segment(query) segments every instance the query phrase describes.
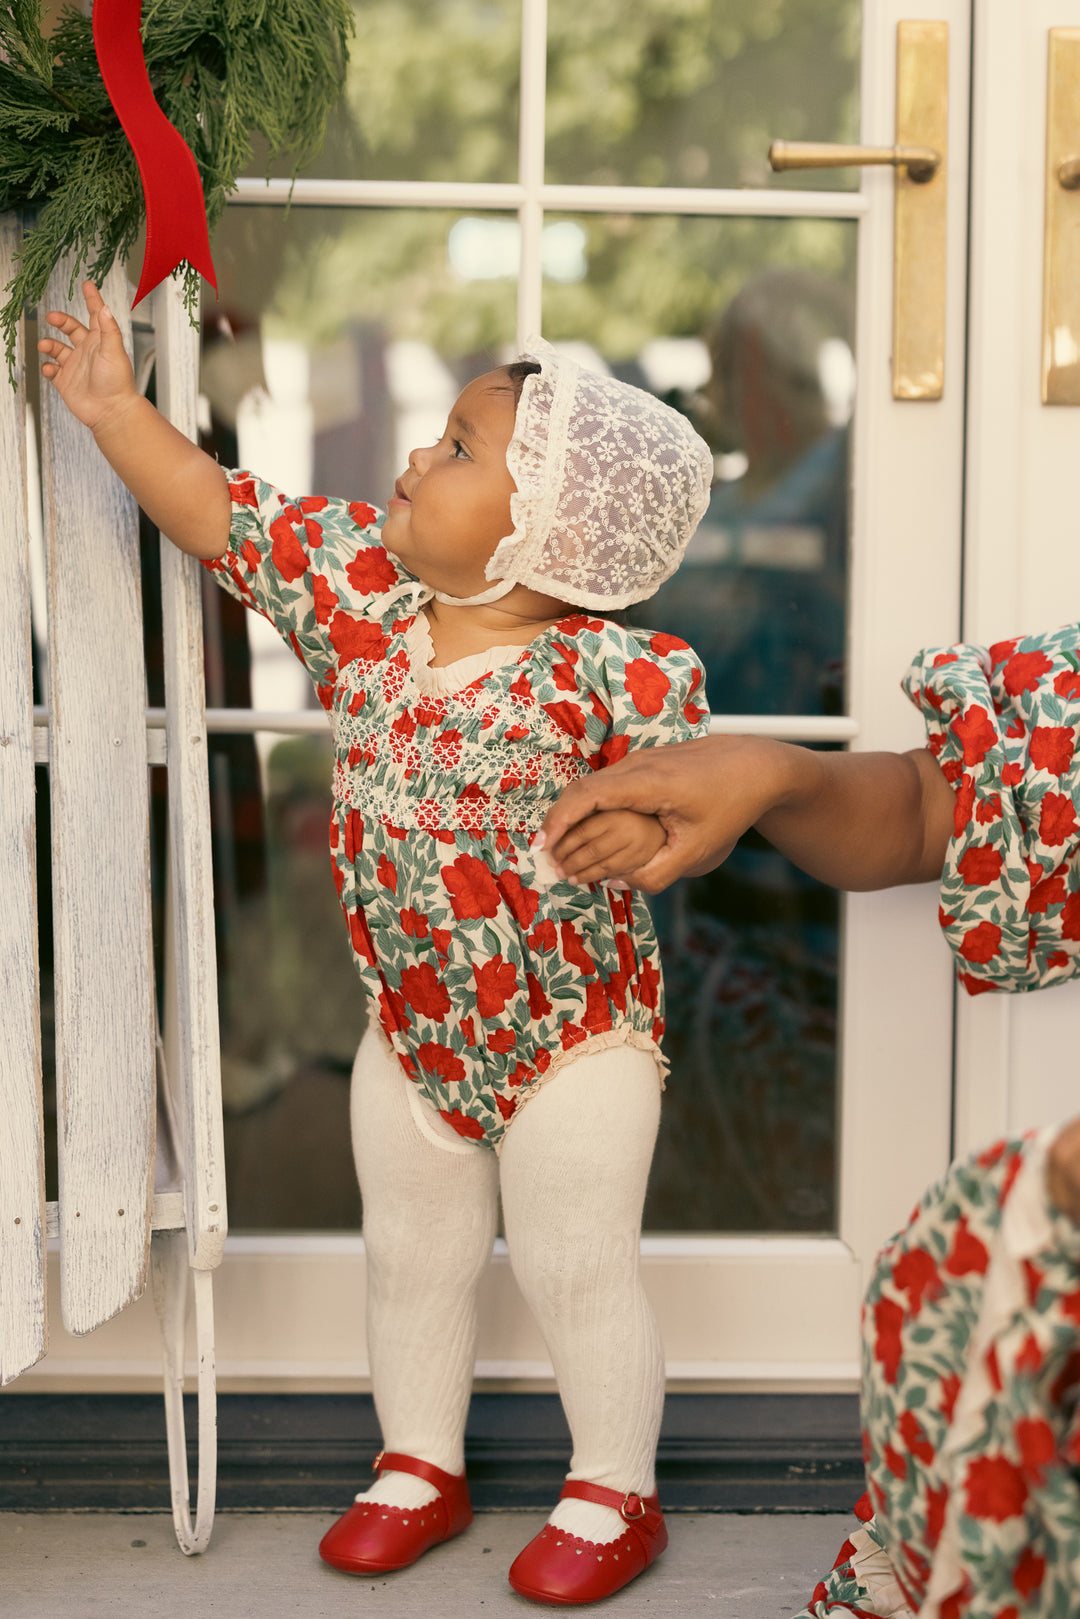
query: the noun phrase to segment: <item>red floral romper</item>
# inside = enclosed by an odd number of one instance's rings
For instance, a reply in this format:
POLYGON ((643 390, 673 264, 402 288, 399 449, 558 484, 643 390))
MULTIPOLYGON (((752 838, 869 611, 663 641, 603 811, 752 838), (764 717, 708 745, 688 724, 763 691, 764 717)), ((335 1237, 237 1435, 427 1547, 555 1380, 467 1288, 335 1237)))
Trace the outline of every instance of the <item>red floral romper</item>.
POLYGON ((330 835, 333 870, 358 970, 388 1041, 424 1097, 463 1137, 496 1149, 514 1112, 537 1084, 584 1050, 619 1043, 658 1051, 664 1025, 659 954, 649 913, 637 894, 538 881, 530 841, 565 784, 640 747, 688 739, 707 730, 702 667, 685 642, 673 636, 626 630, 582 613, 559 621, 506 662, 447 695, 426 693, 418 663, 417 599, 431 595, 379 543, 379 513, 366 503, 311 497, 293 501, 248 472, 229 474, 233 514, 229 549, 207 566, 224 588, 268 618, 306 666, 331 721, 335 754, 330 835))

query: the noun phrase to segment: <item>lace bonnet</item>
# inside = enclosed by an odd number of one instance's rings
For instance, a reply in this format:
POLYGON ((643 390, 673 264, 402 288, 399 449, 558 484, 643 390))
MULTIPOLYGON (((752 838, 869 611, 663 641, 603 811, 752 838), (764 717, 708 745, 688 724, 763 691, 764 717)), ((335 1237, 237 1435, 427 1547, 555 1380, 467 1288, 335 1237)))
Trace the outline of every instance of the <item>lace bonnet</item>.
POLYGON ((650 597, 675 570, 708 502, 713 470, 712 453, 684 416, 642 389, 585 369, 540 338, 531 339, 520 359, 539 363, 541 372, 525 376, 506 462, 517 487, 510 500, 513 531, 500 541, 486 566, 486 576, 500 583, 471 598, 438 597, 468 606, 498 599, 519 583, 588 610, 615 610, 650 597))

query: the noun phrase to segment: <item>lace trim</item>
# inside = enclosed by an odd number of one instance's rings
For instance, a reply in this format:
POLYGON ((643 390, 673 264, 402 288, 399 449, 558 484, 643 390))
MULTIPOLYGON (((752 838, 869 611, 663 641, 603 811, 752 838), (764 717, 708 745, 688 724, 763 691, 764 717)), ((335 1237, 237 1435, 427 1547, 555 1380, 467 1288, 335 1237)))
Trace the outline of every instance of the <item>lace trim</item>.
POLYGON ((405 632, 404 639, 415 684, 424 695, 444 697, 453 695, 483 675, 518 661, 526 649, 526 644, 495 646, 442 666, 432 667, 431 660, 435 654, 429 627, 425 615, 420 611, 405 632))
POLYGON ((496 1154, 500 1154, 507 1133, 530 1100, 555 1076, 572 1063, 585 1055, 616 1047, 628 1046, 650 1052, 656 1060, 660 1090, 665 1092, 667 1078, 670 1073, 670 1064, 656 1040, 650 1035, 629 1025, 621 1025, 617 1028, 590 1035, 585 1040, 557 1053, 546 1071, 519 1094, 517 1106, 507 1123, 506 1130, 494 1147, 496 1154))

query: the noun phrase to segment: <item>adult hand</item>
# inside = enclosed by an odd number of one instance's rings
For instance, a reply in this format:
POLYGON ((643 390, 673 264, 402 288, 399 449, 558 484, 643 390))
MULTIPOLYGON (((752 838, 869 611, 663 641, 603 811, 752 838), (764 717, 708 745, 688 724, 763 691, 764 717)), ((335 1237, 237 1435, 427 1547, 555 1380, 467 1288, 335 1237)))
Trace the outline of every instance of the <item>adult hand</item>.
POLYGON ((761 737, 719 735, 630 753, 621 761, 571 785, 548 814, 542 828, 549 857, 567 878, 589 869, 593 881, 604 867, 600 852, 591 846, 588 817, 599 811, 629 809, 658 817, 667 841, 653 858, 627 876, 632 885, 656 893, 680 877, 701 874, 724 861, 743 832, 753 825, 798 867, 840 889, 865 890, 939 879, 953 825, 953 792, 932 755, 925 748, 904 754, 819 752, 761 737))
MULTIPOLYGON (((568 879, 597 882, 601 876, 622 875, 634 886, 655 894, 682 876, 707 872, 725 859, 741 835, 776 799, 793 768, 778 744, 754 737, 707 737, 654 749, 634 751, 616 764, 571 784, 548 814, 542 828, 549 857, 568 879), (667 842, 652 859, 632 872, 607 866, 589 818, 598 812, 629 809, 658 818, 667 842)), ((812 762, 816 756, 790 749, 812 762)))

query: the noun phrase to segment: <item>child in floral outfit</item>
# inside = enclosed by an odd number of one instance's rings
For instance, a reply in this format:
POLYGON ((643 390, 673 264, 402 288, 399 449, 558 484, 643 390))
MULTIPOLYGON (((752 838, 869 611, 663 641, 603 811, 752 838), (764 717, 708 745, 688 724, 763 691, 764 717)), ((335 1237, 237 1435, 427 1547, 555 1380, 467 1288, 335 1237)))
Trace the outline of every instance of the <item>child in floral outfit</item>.
MULTIPOLYGON (((635 1578, 667 1544, 652 1474, 663 1392, 662 1350, 638 1272, 640 1217, 658 1117, 663 1016, 657 944, 645 906, 624 887, 561 881, 535 834, 565 784, 638 748, 700 734, 707 726, 700 662, 677 637, 622 629, 606 615, 649 596, 673 571, 707 503, 712 457, 682 417, 640 390, 587 372, 538 340, 523 361, 480 377, 461 393, 438 445, 412 452, 383 522, 367 503, 284 495, 249 472, 224 473, 138 396, 113 316, 87 282, 88 325, 62 313, 48 319, 71 340, 43 339, 44 371, 162 532, 207 563, 220 584, 270 619, 307 667, 332 723, 335 753, 330 839, 335 880, 373 1017, 353 1069, 353 1139, 365 1210, 370 1369, 384 1441, 376 1482, 325 1535, 320 1554, 336 1568, 367 1574, 403 1567, 470 1523, 462 1444, 474 1362, 477 1288, 490 1256, 500 1194, 513 1271, 548 1343, 575 1445, 568 1482, 548 1524, 515 1561, 510 1580, 521 1594, 555 1604, 595 1601, 635 1578)), ((645 863, 664 841, 654 818, 619 810, 593 817, 588 829, 598 857, 626 873, 645 863)))

